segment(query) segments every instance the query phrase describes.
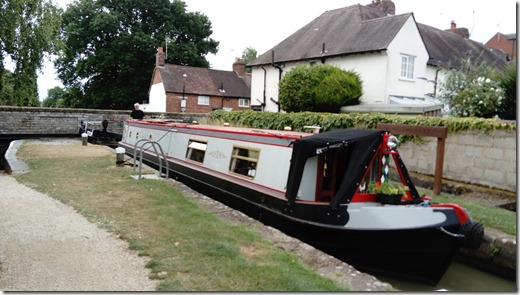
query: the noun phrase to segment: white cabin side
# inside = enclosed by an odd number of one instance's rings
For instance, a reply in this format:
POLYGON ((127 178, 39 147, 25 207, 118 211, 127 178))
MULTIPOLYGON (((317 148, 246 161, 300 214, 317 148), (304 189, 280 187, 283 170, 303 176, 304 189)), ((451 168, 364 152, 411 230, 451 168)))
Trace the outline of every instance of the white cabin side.
MULTIPOLYGON (((226 180, 252 183, 263 187, 272 194, 280 196, 285 194, 288 175, 293 148, 288 146, 291 141, 287 140, 287 146, 268 144, 207 136, 186 133, 180 128, 172 127, 169 131, 157 128, 146 128, 126 125, 128 129, 123 135, 123 141, 132 146, 141 139, 146 139, 150 141, 157 141, 162 148, 166 156, 171 160, 195 170, 200 170, 226 180), (233 154, 237 149, 254 151, 258 157, 253 171, 243 174, 233 172, 233 154), (204 150, 202 162, 190 159, 189 145, 197 149, 204 150)), ((310 158, 307 164, 298 196, 300 200, 314 201, 316 188, 317 164, 316 158, 310 158), (305 196, 302 192, 306 192, 305 196)), ((153 149, 149 143, 144 148, 149 150, 153 153, 153 149)), ((139 147, 145 142, 139 143, 139 147)))

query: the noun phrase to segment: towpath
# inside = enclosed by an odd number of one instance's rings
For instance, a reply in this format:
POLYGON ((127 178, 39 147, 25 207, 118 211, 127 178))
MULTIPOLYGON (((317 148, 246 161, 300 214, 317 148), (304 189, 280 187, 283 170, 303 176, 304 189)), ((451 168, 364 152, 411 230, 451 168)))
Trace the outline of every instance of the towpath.
POLYGON ((156 282, 148 279, 149 270, 144 267, 147 261, 129 250, 126 242, 92 224, 84 217, 66 205, 19 183, 11 176, 0 172, 0 187, 3 191, 0 195, 0 290, 7 291, 154 291, 156 282))

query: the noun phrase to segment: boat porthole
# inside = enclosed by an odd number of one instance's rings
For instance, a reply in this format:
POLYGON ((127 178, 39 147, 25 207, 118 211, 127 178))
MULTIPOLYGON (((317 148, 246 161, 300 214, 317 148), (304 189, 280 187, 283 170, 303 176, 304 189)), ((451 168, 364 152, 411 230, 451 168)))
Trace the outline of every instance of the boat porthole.
POLYGON ((136 135, 136 139, 139 139, 139 133, 137 131, 136 135))
POLYGON ((149 135, 149 140, 152 140, 152 134, 149 135))

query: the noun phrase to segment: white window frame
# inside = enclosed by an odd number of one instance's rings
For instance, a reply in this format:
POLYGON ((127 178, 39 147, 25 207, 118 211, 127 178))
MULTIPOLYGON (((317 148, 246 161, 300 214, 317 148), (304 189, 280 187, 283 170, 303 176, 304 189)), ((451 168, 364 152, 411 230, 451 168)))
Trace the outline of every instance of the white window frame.
POLYGON ((250 107, 250 100, 246 98, 240 98, 238 102, 238 106, 241 107, 250 107))
POLYGON ((187 150, 186 155, 186 159, 197 162, 202 163, 203 163, 207 146, 207 142, 203 141, 196 140, 190 139, 188 142, 187 150))
POLYGON ((229 172, 233 174, 252 179, 256 176, 256 170, 258 166, 259 159, 260 153, 260 149, 248 147, 234 145, 232 153, 230 160, 229 168, 229 172))
POLYGON ((415 57, 414 56, 402 54, 401 57, 401 62, 400 77, 403 79, 413 80, 414 74, 415 61, 415 57))
POLYGON ((198 97, 198 105, 210 105, 210 98, 209 96, 205 96, 201 95, 199 96, 198 97))

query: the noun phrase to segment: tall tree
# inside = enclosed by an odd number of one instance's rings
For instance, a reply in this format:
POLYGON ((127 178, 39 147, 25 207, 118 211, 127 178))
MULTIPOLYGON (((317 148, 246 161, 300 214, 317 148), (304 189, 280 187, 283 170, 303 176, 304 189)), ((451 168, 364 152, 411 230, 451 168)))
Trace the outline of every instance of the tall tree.
POLYGON ((76 102, 65 102, 76 106, 81 105, 93 108, 127 109, 135 102, 146 99, 151 77, 154 67, 157 48, 166 45, 165 41, 168 37, 168 63, 205 67, 209 67, 209 63, 204 56, 208 53, 217 53, 218 42, 209 38, 212 33, 210 20, 204 14, 187 12, 185 3, 179 0, 117 0, 78 0, 69 6, 63 17, 62 27, 65 45, 65 49, 56 62, 60 78, 66 87, 74 86, 81 98, 68 96, 76 102))
MULTIPOLYGON (((242 52, 242 59, 246 64, 254 60, 257 56, 257 52, 253 47, 249 46, 242 52)), ((252 69, 250 68, 246 68, 246 72, 251 73, 252 71, 252 69)))
MULTIPOLYGON (((47 0, 0 0, 0 77, 4 72, 4 55, 9 55, 15 64, 13 80, 13 97, 7 104, 23 106, 39 105, 37 86, 37 72, 42 68, 45 55, 54 53, 60 44, 59 26, 61 22, 61 9, 47 0)), ((0 78, 0 95, 3 91, 4 86, 0 78)))

